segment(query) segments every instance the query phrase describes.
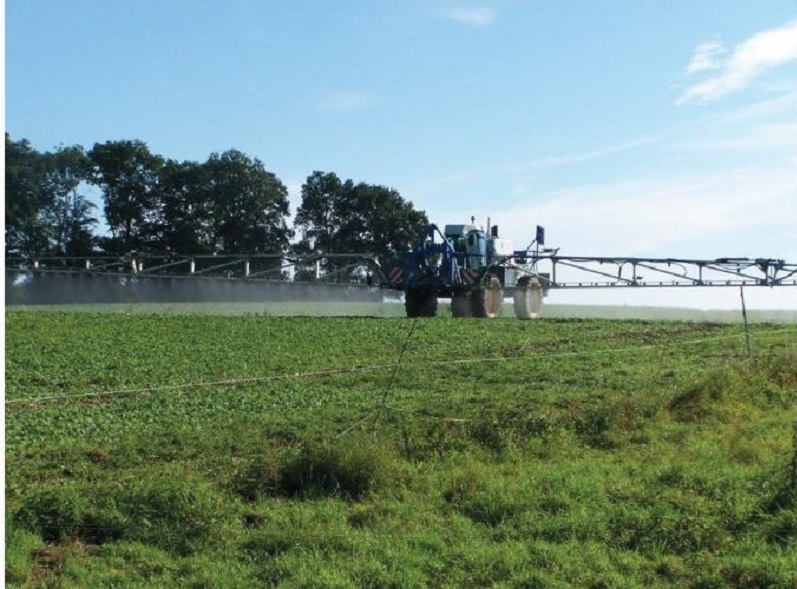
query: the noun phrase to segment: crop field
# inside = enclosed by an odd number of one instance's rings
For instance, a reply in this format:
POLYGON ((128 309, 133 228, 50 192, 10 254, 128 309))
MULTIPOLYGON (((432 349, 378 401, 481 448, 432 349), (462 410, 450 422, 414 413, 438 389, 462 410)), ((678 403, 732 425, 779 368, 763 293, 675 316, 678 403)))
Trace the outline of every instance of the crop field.
POLYGON ((794 325, 766 323, 750 325, 750 356, 742 326, 728 323, 548 318, 534 321, 273 316, 6 310, 6 586, 13 587, 793 587, 797 581, 797 331, 794 325))

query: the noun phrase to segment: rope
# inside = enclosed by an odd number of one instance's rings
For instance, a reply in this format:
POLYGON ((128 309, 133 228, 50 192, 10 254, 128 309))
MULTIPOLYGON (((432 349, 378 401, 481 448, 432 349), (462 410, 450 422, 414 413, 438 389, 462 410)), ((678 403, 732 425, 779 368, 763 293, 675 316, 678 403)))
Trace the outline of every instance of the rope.
POLYGON ((362 418, 348 427, 337 435, 336 439, 344 436, 360 425, 366 422, 372 416, 374 416, 374 424, 375 426, 379 416, 386 406, 388 394, 391 390, 393 385, 404 354, 407 348, 415 329, 418 320, 416 317, 413 321, 407 337, 396 361, 388 384, 376 406, 373 410, 369 412, 362 418))

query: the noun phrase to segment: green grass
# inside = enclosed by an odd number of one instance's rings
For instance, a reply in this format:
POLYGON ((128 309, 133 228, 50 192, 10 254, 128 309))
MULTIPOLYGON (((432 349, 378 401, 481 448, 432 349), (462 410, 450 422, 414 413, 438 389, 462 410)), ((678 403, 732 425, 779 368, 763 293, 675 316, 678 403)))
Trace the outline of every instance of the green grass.
POLYGON ((790 587, 797 581, 797 532, 794 411, 797 386, 797 332, 789 326, 762 323, 750 327, 754 357, 749 359, 741 326, 728 324, 594 319, 492 320, 338 318, 17 311, 6 311, 6 585, 12 587, 465 587, 790 587), (395 362, 404 349, 401 368, 393 375, 395 362))

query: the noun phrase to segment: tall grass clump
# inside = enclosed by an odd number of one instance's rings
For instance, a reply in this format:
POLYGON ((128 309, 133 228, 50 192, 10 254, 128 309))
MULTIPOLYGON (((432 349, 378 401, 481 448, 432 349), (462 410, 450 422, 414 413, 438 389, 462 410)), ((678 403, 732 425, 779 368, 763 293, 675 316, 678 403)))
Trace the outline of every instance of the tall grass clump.
POLYGON ((797 437, 795 438, 795 446, 792 450, 788 465, 778 464, 764 482, 764 486, 771 489, 770 493, 761 504, 759 510, 751 517, 753 525, 760 524, 764 536, 768 542, 784 546, 792 545, 797 549, 797 472, 795 472, 795 456, 797 456, 797 437))
POLYGON ((46 542, 56 542, 71 538, 79 539, 87 543, 98 544, 122 538, 125 534, 129 521, 116 505, 113 497, 107 493, 84 485, 71 485, 37 489, 27 496, 13 515, 13 524, 23 529, 37 534, 46 542))
POLYGON ((731 368, 723 367, 711 371, 686 390, 676 395, 670 402, 668 407, 671 415, 677 420, 683 422, 699 422, 723 417, 725 408, 722 402, 739 386, 739 377, 731 368))
POLYGON ((100 544, 118 540, 135 541, 155 546, 178 555, 191 554, 220 544, 229 526, 236 521, 234 506, 221 495, 208 483, 176 478, 158 477, 123 485, 77 485, 46 488, 34 491, 22 501, 13 518, 14 524, 23 529, 38 534, 45 542, 58 542, 68 539, 77 539, 90 544, 100 544))
POLYGON ((797 350, 784 353, 769 353, 752 361, 738 362, 717 367, 709 371, 690 387, 673 398, 669 404, 669 412, 676 420, 684 422, 696 422, 717 420, 722 421, 731 417, 745 405, 761 408, 773 406, 785 408, 794 407, 797 400, 797 350))
POLYGON ((29 576, 33 568, 31 557, 42 545, 42 539, 37 535, 25 530, 21 529, 16 525, 6 522, 5 541, 6 583, 10 585, 24 583, 29 576))
POLYGON ((772 381, 792 393, 791 400, 794 401, 797 396, 797 349, 785 353, 779 354, 767 354, 757 359, 757 367, 772 381))
POLYGON ((387 481, 394 469, 393 459, 388 450, 370 439, 356 437, 347 438, 331 443, 310 443, 292 452, 286 452, 279 456, 265 456, 254 459, 243 472, 234 479, 233 487, 245 500, 254 501, 267 496, 280 496, 300 498, 339 497, 349 500, 360 500, 378 489, 387 481))
POLYGON ((129 523, 127 534, 132 539, 159 547, 175 554, 190 554, 222 544, 226 534, 237 519, 236 507, 210 484, 199 480, 183 480, 175 478, 156 478, 133 486, 120 494, 117 500, 122 511, 127 515, 129 523))
POLYGON ((490 526, 498 526, 518 515, 529 508, 529 498, 533 495, 524 485, 525 481, 509 480, 482 462, 468 459, 465 463, 453 470, 443 492, 443 499, 457 511, 475 522, 490 526))

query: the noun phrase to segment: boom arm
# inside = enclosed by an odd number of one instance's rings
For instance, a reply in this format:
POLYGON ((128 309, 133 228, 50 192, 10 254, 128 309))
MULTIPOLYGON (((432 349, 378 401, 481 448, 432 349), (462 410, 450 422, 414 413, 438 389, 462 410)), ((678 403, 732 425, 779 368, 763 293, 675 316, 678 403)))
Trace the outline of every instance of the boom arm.
POLYGON ((797 286, 797 264, 789 263, 779 259, 722 258, 711 260, 667 258, 598 257, 584 256, 561 256, 556 253, 542 252, 515 252, 514 262, 522 267, 530 267, 547 281, 547 287, 557 289, 572 288, 673 287, 699 286, 704 287, 731 286, 797 286))

